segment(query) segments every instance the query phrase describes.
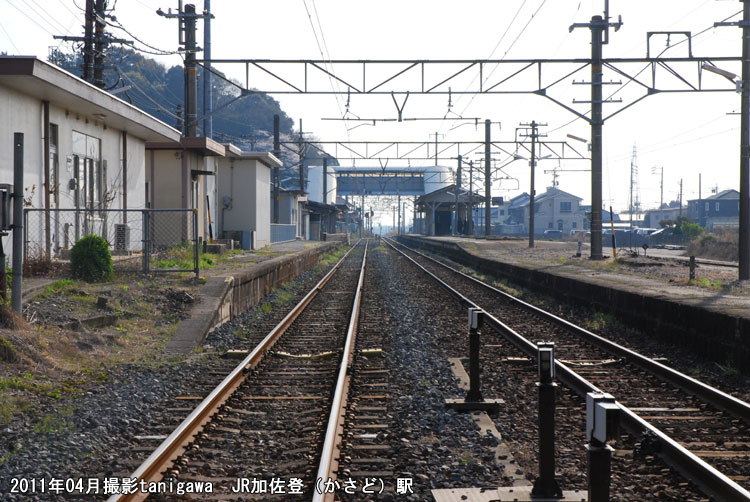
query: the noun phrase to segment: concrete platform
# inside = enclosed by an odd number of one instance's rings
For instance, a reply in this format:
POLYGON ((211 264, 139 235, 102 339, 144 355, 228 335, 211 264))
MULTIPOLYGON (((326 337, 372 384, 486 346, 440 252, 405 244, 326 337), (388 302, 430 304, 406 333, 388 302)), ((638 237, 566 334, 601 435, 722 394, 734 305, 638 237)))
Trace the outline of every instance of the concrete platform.
MULTIPOLYGON (((184 354, 201 344, 212 329, 220 325, 259 302, 261 298, 283 283, 293 279, 298 275, 314 267, 322 255, 338 246, 341 242, 330 242, 292 241, 275 246, 273 251, 284 251, 284 254, 248 264, 245 268, 208 277, 197 297, 201 300, 192 307, 189 318, 181 322, 171 340, 167 343, 166 352, 176 354, 184 354)), ((258 259, 257 255, 248 254, 249 258, 258 259)))
MULTIPOLYGON (((643 275, 619 273, 604 267, 593 267, 578 263, 574 260, 547 261, 533 258, 536 250, 520 249, 527 245, 523 240, 515 242, 454 237, 400 236, 402 242, 441 255, 484 274, 508 280, 530 290, 589 305, 617 316, 626 322, 658 335, 668 341, 688 346, 708 359, 723 364, 729 364, 746 374, 750 374, 750 296, 736 295, 727 291, 681 285, 643 275)), ((539 255, 545 247, 562 243, 538 242, 539 255)))
POLYGON ((563 491, 563 499, 532 498, 531 493, 532 487, 528 486, 520 487, 503 487, 495 489, 466 488, 462 489, 436 489, 431 491, 435 502, 554 502, 560 502, 560 500, 567 502, 588 502, 588 492, 578 491, 563 491))

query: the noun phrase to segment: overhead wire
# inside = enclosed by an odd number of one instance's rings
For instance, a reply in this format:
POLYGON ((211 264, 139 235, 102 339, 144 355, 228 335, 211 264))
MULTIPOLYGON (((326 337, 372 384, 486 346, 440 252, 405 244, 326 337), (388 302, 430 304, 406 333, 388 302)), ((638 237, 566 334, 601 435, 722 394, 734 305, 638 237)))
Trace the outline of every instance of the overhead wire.
POLYGON ((55 35, 45 27, 43 26, 35 19, 28 14, 22 9, 16 5, 10 0, 7 0, 8 4, 15 8, 17 10, 34 24, 36 25, 51 36, 55 35))
MULTIPOLYGON (((306 12, 311 26, 316 43, 322 59, 324 60, 324 66, 331 74, 333 71, 328 69, 330 60, 330 53, 328 53, 328 58, 326 58, 323 48, 326 45, 324 35, 320 21, 314 1, 312 0, 313 6, 321 34, 321 38, 323 39, 323 46, 322 46, 315 27, 309 7, 306 0, 302 0, 306 12)), ((331 76, 328 75, 329 84, 334 92, 334 96, 340 116, 344 114, 334 82, 331 76)), ((344 127, 348 137, 349 131, 344 124, 344 127)), ((328 51, 326 46, 326 53, 328 51)))
MULTIPOLYGON (((651 67, 651 63, 647 63, 644 67, 633 76, 631 80, 628 81, 605 98, 605 100, 610 99, 623 90, 624 88, 645 71, 651 67)), ((573 123, 581 119, 581 117, 577 116, 569 121, 548 131, 548 133, 554 132, 568 126, 573 123)), ((657 58, 662 56, 667 51, 686 42, 687 38, 680 40, 661 51, 656 57, 657 58)), ((696 33, 692 38, 697 37, 715 28, 713 24, 712 25, 696 33)), ((743 10, 741 10, 721 20, 721 22, 725 22, 738 15, 742 14, 743 10)), ((583 115, 589 115, 592 111, 588 110, 583 115)))
POLYGON ((60 30, 67 34, 71 34, 70 30, 63 25, 56 17, 51 15, 45 8, 41 6, 34 0, 29 0, 34 6, 30 5, 26 0, 20 0, 42 20, 55 31, 60 30), (37 7, 41 12, 41 13, 36 9, 37 7))
POLYGON ((6 37, 10 43, 15 48, 17 55, 20 55, 21 53, 17 46, 14 43, 12 38, 3 25, 1 21, 0 23, 0 29, 5 33, 6 37))
MULTIPOLYGON (((503 33, 488 57, 488 60, 492 59, 494 55, 498 48, 509 32, 515 21, 523 8, 526 4, 528 0, 524 0, 519 7, 515 14, 506 27, 505 31, 503 33)), ((470 100, 466 107, 462 110, 461 115, 466 112, 466 111, 473 101, 477 95, 473 95, 470 100)), ((470 86, 474 84, 479 77, 477 74, 471 82, 470 86)), ((461 94, 457 99, 455 105, 465 96, 461 94)), ((487 81, 485 80, 487 79, 483 80, 483 84, 487 81)))

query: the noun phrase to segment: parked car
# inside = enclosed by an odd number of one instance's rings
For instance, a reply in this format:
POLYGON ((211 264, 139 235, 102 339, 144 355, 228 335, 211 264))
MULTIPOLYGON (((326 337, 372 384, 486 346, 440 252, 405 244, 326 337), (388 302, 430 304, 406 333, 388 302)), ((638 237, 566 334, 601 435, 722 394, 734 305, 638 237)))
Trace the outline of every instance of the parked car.
POLYGON ((544 233, 544 238, 549 239, 562 239, 564 233, 560 230, 556 230, 552 229, 550 230, 545 230, 544 233))

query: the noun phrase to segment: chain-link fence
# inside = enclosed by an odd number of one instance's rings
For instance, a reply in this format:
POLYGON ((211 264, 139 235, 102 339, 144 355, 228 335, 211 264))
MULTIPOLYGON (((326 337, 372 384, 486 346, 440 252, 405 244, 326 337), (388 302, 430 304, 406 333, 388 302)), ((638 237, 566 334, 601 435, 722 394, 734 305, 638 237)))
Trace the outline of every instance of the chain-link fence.
POLYGON ((77 240, 86 235, 94 234, 100 236, 110 244, 115 273, 190 272, 199 274, 198 212, 190 209, 51 209, 26 208, 24 214, 24 262, 31 263, 42 261, 63 262, 70 260, 70 251, 77 240))

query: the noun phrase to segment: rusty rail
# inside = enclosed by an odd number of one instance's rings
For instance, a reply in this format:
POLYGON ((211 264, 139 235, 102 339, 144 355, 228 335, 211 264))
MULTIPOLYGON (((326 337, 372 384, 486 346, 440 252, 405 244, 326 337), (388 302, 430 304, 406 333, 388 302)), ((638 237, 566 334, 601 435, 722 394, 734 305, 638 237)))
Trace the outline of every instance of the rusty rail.
MULTIPOLYGON (((361 267, 359 279, 353 305, 335 391, 331 408, 323 447, 315 484, 316 488, 319 480, 335 479, 335 472, 338 467, 338 449, 343 431, 343 423, 346 410, 348 392, 350 380, 349 372, 351 365, 351 359, 355 342, 359 318, 361 301, 365 275, 367 252, 367 243, 366 245, 361 267)), ((314 489, 313 502, 326 502, 334 500, 334 493, 322 494, 314 489)))
MULTIPOLYGON (((656 427, 619 402, 623 426, 632 433, 638 434, 646 430, 651 431, 658 440, 662 448, 662 458, 689 479, 693 481, 710 495, 721 501, 730 502, 750 502, 750 493, 725 475, 689 451, 656 427)), ((490 314, 485 311, 485 322, 528 356, 533 358, 537 357, 537 347, 532 343, 490 314)), ((602 392, 597 387, 556 359, 556 374, 558 379, 580 395, 585 396, 587 392, 602 392)), ((457 273, 533 309, 538 313, 545 314, 562 322, 566 327, 575 328, 596 337, 601 341, 606 340, 542 310, 530 305, 478 280, 420 253, 400 244, 400 245, 441 266, 457 273)), ((389 239, 385 239, 386 243, 433 279, 466 306, 481 309, 478 305, 442 280, 395 246, 389 239)), ((712 389, 716 392, 715 397, 723 395, 746 406, 748 404, 699 382, 698 390, 712 389)), ((681 374, 663 365, 653 362, 668 370, 681 374)), ((733 410, 737 406, 732 402, 728 406, 733 410)), ((632 354, 636 353, 617 345, 632 354)), ((638 357, 646 359, 643 355, 638 357)))
MULTIPOLYGON (((188 445, 223 404, 244 380, 246 370, 256 367, 265 354, 288 328, 338 270, 343 262, 356 247, 358 243, 349 249, 345 255, 332 268, 283 319, 222 381, 178 426, 130 476, 136 480, 135 486, 140 486, 141 480, 147 483, 159 481, 162 477, 162 473, 172 465, 173 461, 183 453, 188 445)), ((149 494, 137 490, 133 493, 113 495, 106 502, 133 502, 145 500, 149 494)))

